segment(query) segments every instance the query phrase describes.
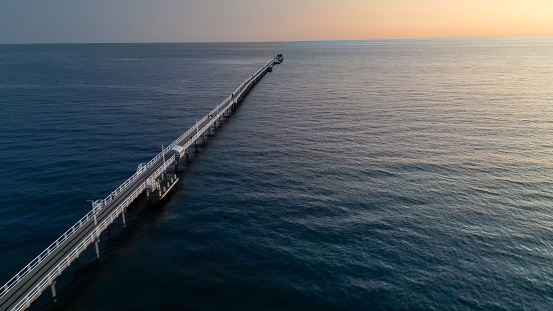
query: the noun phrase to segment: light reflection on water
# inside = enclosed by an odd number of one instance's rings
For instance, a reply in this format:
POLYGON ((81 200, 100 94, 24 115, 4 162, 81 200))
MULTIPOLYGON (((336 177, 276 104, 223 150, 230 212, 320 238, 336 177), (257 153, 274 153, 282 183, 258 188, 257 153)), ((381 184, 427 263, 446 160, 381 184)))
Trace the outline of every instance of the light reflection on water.
MULTIPOLYGON (((127 309, 460 309, 549 310, 553 286, 551 228, 553 110, 551 106, 552 38, 485 39, 214 45, 98 45, 93 49, 77 46, 2 46, 0 51, 4 58, 2 84, 8 96, 1 112, 11 117, 0 126, 0 151, 2 187, 0 251, 6 255, 0 273, 6 280, 88 210, 87 199, 104 196, 135 171, 137 165, 156 154, 160 145, 172 141, 232 91, 245 78, 276 53, 284 53, 285 61, 264 77, 237 112, 184 171, 179 187, 165 207, 155 211, 139 206, 132 212, 130 228, 113 230, 114 238, 103 238, 103 256, 99 265, 85 264, 80 273, 70 269, 60 292, 66 310, 127 309), (41 85, 46 87, 25 89, 16 85, 41 85), (139 62, 118 61, 123 58, 143 60, 139 62), (90 66, 70 66, 86 61, 90 66), (40 69, 30 75, 30 66, 40 69)), ((36 306, 47 308, 46 298, 36 306)))

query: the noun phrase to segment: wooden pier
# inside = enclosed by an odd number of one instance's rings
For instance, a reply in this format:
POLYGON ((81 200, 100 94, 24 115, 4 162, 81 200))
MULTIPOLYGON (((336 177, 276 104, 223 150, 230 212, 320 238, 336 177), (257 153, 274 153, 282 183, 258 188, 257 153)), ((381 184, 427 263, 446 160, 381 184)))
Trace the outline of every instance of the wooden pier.
POLYGON ((24 310, 46 290, 50 287, 53 299, 56 299, 55 281, 67 267, 71 265, 88 246, 94 243, 97 259, 100 255, 98 241, 102 232, 108 228, 117 218, 122 217, 122 221, 125 226, 125 211, 133 201, 145 192, 149 202, 155 204, 164 199, 178 182, 176 174, 176 165, 181 157, 187 159, 190 148, 197 148, 198 140, 212 134, 213 129, 222 125, 222 121, 232 114, 248 93, 265 74, 272 69, 274 64, 282 63, 282 55, 279 54, 247 79, 230 95, 159 154, 147 163, 140 164, 136 172, 120 186, 103 199, 92 202, 92 210, 84 216, 5 284, 0 289, 0 310, 24 310))

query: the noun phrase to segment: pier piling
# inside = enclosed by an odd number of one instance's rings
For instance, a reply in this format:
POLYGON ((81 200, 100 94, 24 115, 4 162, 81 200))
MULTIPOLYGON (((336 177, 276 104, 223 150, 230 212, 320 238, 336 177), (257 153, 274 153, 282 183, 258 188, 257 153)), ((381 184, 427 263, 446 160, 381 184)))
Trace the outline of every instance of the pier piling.
POLYGON ((57 302, 57 296, 55 287, 56 281, 53 281, 50 286, 51 290, 52 298, 53 302, 57 302))

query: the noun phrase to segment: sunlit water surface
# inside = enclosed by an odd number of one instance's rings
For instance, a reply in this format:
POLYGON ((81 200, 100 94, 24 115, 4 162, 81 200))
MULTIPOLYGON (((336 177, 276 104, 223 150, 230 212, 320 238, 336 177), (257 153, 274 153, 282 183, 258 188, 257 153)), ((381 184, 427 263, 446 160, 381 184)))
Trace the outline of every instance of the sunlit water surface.
MULTIPOLYGON (((103 198, 152 157, 232 92, 239 84, 277 53, 284 53, 285 61, 262 79, 237 112, 181 171, 181 183, 165 205, 154 210, 139 202, 129 211, 127 229, 118 221, 101 237, 101 259, 95 263, 92 247, 58 279, 58 310, 551 310, 553 302, 553 37, 488 39, 212 44, 60 45, 0 45, 0 283, 4 283, 89 210, 87 200, 103 198)), ((52 310, 49 290, 30 309, 52 310)))

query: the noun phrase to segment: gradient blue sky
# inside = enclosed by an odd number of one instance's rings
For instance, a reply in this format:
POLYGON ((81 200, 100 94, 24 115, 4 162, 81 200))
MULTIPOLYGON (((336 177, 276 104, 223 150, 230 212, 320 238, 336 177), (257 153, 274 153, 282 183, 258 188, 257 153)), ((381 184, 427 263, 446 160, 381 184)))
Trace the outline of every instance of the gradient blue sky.
POLYGON ((547 0, 221 0, 0 0, 0 43, 153 42, 270 41, 327 40, 425 38, 510 36, 553 36, 553 1, 547 0))

